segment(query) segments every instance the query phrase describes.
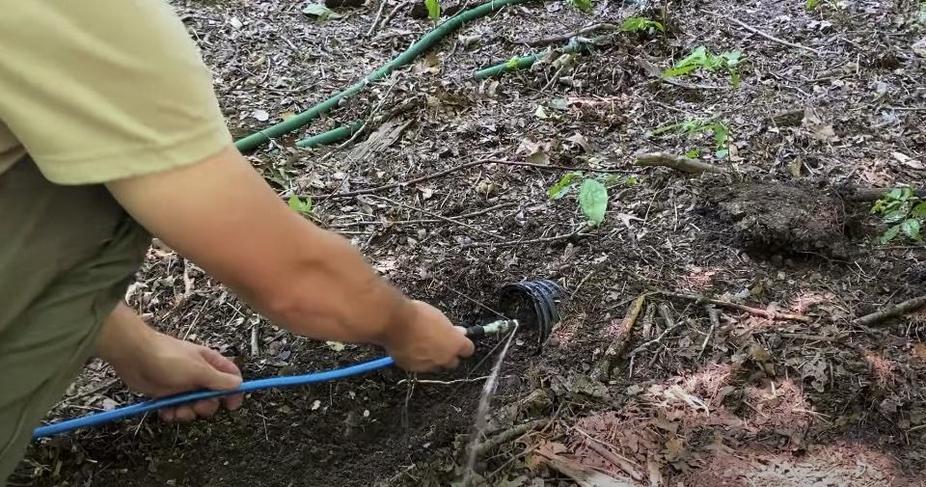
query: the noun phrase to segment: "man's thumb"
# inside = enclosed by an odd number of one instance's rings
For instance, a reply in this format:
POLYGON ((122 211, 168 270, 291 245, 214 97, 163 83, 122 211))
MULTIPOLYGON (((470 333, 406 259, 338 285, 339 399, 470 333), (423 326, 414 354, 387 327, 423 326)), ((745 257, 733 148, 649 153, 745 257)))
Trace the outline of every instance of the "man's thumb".
POLYGON ((197 379, 199 386, 213 390, 229 390, 237 388, 241 384, 242 380, 241 376, 234 374, 223 372, 218 370, 208 363, 203 363, 200 368, 197 379))

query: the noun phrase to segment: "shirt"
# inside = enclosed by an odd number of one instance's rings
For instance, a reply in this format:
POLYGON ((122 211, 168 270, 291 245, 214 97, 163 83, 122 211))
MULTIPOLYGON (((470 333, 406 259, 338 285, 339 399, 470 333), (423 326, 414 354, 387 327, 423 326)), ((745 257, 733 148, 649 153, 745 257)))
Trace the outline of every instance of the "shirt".
POLYGON ((164 0, 0 0, 0 172, 4 171, 28 153, 48 180, 64 185, 93 184, 152 173, 197 162, 221 151, 232 142, 212 88, 211 76, 181 20, 164 0))

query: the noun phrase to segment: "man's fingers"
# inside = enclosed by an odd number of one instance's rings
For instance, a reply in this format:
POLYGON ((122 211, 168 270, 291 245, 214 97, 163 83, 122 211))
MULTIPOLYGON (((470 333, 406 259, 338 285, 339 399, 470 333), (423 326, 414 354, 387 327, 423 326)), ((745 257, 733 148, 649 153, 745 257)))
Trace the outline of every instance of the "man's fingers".
POLYGON ((168 409, 164 409, 159 411, 159 416, 162 421, 167 422, 173 422, 175 419, 175 410, 172 408, 168 409))
POLYGON ((197 415, 192 406, 184 405, 185 406, 180 406, 175 409, 175 420, 181 422, 191 422, 196 419, 197 415))
POLYGON ((225 406, 228 410, 233 411, 239 409, 241 406, 244 398, 243 394, 237 394, 225 397, 223 400, 225 406))
POLYGON ((235 364, 217 352, 213 350, 203 347, 200 351, 200 355, 206 362, 200 371, 199 376, 197 381, 199 386, 215 390, 229 390, 237 388, 242 382, 240 372, 235 364))
POLYGON ((216 413, 220 405, 220 401, 217 399, 209 399, 205 400, 199 401, 192 405, 192 408, 198 417, 210 417, 216 413))

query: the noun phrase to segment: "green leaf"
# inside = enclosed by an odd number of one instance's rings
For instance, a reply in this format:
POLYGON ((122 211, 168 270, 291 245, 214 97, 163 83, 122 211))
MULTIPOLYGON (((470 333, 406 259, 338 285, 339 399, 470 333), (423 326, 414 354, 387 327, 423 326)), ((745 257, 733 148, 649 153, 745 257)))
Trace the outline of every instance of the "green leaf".
POLYGON ((603 222, 607 208, 608 198, 607 190, 601 182, 593 179, 586 179, 581 186, 579 196, 579 204, 583 213, 594 226, 598 226, 603 222))
POLYGON ((899 222, 907 217, 909 210, 908 206, 905 206, 892 210, 884 214, 883 219, 884 222, 890 224, 899 222))
POLYGON ((691 159, 696 159, 700 157, 701 153, 700 149, 696 148, 694 148, 689 150, 685 153, 685 157, 691 159))
POLYGON ((518 69, 519 65, 519 58, 516 56, 514 56, 507 61, 506 61, 505 65, 506 69, 510 70, 514 70, 518 69))
POLYGON ((926 202, 921 202, 914 206, 910 212, 910 216, 918 218, 926 218, 926 202))
POLYGON ((891 189, 888 193, 883 196, 884 199, 895 200, 900 200, 902 195, 903 194, 901 189, 899 188, 893 188, 895 189, 891 189))
POLYGON ((880 238, 880 243, 885 244, 897 237, 900 231, 901 227, 900 225, 896 225, 889 228, 880 238))
POLYGON ((627 176, 622 182, 623 186, 631 187, 636 186, 639 182, 637 177, 632 175, 631 176, 627 176))
POLYGON ((716 150, 714 156, 718 159, 725 159, 729 154, 729 150, 725 148, 724 149, 720 149, 716 150))
POLYGON ((903 233, 909 238, 913 240, 921 240, 921 233, 920 235, 921 226, 920 221, 914 218, 909 218, 911 219, 904 220, 900 226, 903 233))
POLYGON ((821 0, 806 0, 805 7, 806 11, 812 11, 816 9, 819 5, 821 2, 821 0))
POLYGON ((737 66, 741 62, 742 58, 742 53, 738 50, 733 51, 725 52, 719 56, 724 60, 727 67, 730 68, 737 66))
POLYGON ((654 29, 662 32, 666 31, 664 27, 660 22, 654 21, 644 17, 630 17, 625 19, 621 26, 620 31, 634 33, 654 29))
POLYGON ((714 122, 708 127, 712 130, 715 141, 715 147, 719 149, 727 148, 728 144, 730 131, 726 124, 722 122, 714 122))
POLYGON ((584 12, 590 12, 593 8, 593 0, 569 0, 569 3, 576 8, 584 12))
POLYGON ((548 199, 555 200, 559 199, 566 194, 568 190, 572 185, 576 177, 581 176, 581 173, 577 172, 570 172, 565 174, 552 186, 547 191, 548 199))
POLYGON ((311 213, 313 208, 313 203, 310 197, 303 200, 297 196, 293 195, 288 200, 288 204, 290 208, 294 210, 303 215, 307 215, 311 213))
POLYGON ((425 5, 427 9, 429 18, 433 20, 439 20, 441 13, 441 9, 440 0, 424 0, 425 5))
POLYGON ((341 17, 323 4, 308 4, 303 10, 304 14, 316 17, 321 21, 324 21, 330 18, 334 19, 341 17))

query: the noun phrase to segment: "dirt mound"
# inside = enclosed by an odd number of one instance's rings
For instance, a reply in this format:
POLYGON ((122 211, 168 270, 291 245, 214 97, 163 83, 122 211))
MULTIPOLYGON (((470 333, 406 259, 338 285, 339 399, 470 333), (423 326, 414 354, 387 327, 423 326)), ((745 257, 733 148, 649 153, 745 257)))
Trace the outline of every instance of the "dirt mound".
POLYGON ((751 182, 733 185, 719 184, 712 186, 707 192, 706 197, 712 216, 732 226, 737 242, 747 251, 761 255, 818 253, 839 256, 846 254, 846 238, 844 232, 842 204, 839 200, 828 195, 822 190, 778 183, 751 182))

